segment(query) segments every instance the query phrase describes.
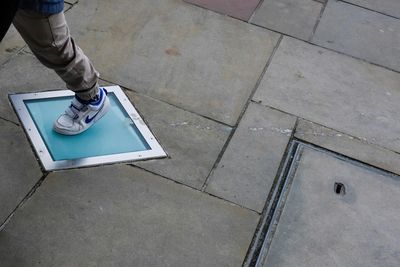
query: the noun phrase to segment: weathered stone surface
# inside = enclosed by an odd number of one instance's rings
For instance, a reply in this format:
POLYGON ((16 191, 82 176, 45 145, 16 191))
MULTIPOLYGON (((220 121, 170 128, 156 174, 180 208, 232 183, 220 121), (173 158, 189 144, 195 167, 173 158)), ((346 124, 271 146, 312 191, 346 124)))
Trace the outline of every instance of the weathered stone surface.
POLYGON ((251 104, 246 112, 235 133, 216 170, 214 171, 206 190, 210 193, 231 201, 245 207, 261 212, 265 204, 269 192, 275 177, 296 121, 296 118, 277 111, 272 110, 256 104, 251 104))
POLYGON ((258 220, 258 215, 248 210, 234 206, 224 201, 129 166, 122 165, 54 173, 50 174, 34 195, 16 214, 0 235, 0 258, 3 266, 183 266, 241 266, 258 220))
POLYGON ((252 23, 292 36, 305 40, 308 40, 311 36, 313 30, 321 11, 322 4, 312 0, 264 0, 260 7, 256 12, 254 16, 251 20, 252 23))
POLYGON ((224 14, 241 19, 247 21, 253 13, 261 0, 245 0, 247 1, 239 0, 186 0, 184 1, 190 3, 212 10, 224 14))
POLYGON ((252 25, 177 1, 156 1, 150 6, 147 0, 116 0, 112 2, 106 0, 80 1, 68 12, 67 17, 71 25, 71 30, 78 43, 95 63, 105 79, 203 115, 231 125, 235 124, 280 35, 252 25))
POLYGON ((71 4, 72 5, 77 3, 79 0, 67 0, 63 2, 66 2, 64 3, 71 4))
POLYGON ((398 44, 400 43, 400 20, 342 2, 336 1, 329 1, 315 33, 312 39, 312 42, 358 58, 364 59, 370 62, 385 66, 395 70, 400 71, 400 48, 398 44))
POLYGON ((201 188, 210 172, 232 129, 189 112, 177 108, 162 102, 143 96, 127 92, 132 101, 142 115, 157 138, 170 157, 166 159, 160 160, 148 161, 135 163, 136 165, 196 188, 201 188))
POLYGON ((254 101, 260 101, 265 105, 273 107, 350 135, 374 144, 379 145, 394 151, 400 152, 400 125, 398 115, 400 111, 400 75, 392 71, 321 48, 290 38, 285 37, 275 55, 254 97, 254 101))
POLYGON ((400 18, 400 2, 397 0, 346 0, 346 2, 353 3, 353 4, 368 8, 379 12, 399 18, 400 18))
POLYGON ((17 122, 19 121, 12 108, 8 98, 8 94, 23 92, 28 92, 41 91, 53 89, 53 90, 60 89, 65 89, 65 84, 57 75, 54 71, 48 69, 41 64, 32 54, 23 51, 14 57, 0 68, 0 117, 17 122))
POLYGON ((8 60, 25 46, 25 43, 13 25, 12 25, 4 38, 0 43, 0 65, 4 63, 8 60))
POLYGON ((400 175, 400 154, 380 147, 375 145, 369 144, 363 141, 350 136, 322 126, 305 120, 300 120, 296 128, 295 137, 300 139, 317 145, 344 155, 361 161, 371 165, 400 175))
POLYGON ((0 214, 0 226, 17 206, 20 203, 42 176, 39 164, 36 160, 33 152, 27 141, 22 129, 12 123, 0 119, 0 170, 0 201, 1 205, 0 214))
POLYGON ((323 153, 312 150, 306 149, 303 154, 287 199, 286 203, 270 248, 265 266, 397 266, 400 261, 399 247, 400 233, 400 178, 389 176, 351 164, 323 153), (345 195, 339 195, 334 192, 334 182, 342 182, 345 187, 345 195))

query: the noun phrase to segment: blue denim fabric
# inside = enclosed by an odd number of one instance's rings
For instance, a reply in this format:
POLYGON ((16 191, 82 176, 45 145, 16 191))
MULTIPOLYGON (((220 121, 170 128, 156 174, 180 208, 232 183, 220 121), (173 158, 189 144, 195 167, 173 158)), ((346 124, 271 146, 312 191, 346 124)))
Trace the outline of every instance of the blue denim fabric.
POLYGON ((56 14, 62 12, 64 8, 64 1, 62 0, 21 0, 20 4, 20 8, 25 9, 31 10, 45 14, 56 14))

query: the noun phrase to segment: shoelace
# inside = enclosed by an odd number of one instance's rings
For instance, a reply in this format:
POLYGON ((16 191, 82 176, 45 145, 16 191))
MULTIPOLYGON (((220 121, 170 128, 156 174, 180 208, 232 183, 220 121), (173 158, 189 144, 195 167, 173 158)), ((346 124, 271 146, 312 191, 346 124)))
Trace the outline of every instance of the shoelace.
POLYGON ((104 91, 100 91, 100 95, 97 96, 97 99, 93 99, 92 101, 87 101, 80 99, 79 100, 77 96, 75 96, 70 105, 65 112, 66 114, 74 120, 78 119, 79 117, 79 112, 81 112, 83 110, 90 104, 96 105, 101 102, 102 98, 103 98, 103 94, 106 94, 107 96, 107 92, 105 89, 104 91))
POLYGON ((65 112, 68 116, 75 120, 79 118, 79 112, 81 112, 85 106, 86 105, 79 103, 75 98, 65 112))

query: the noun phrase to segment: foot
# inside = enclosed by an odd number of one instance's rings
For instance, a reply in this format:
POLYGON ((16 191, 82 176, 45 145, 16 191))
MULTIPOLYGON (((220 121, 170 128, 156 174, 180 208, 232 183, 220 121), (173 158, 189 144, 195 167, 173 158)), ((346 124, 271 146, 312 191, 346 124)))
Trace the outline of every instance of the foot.
POLYGON ((109 100, 107 96, 107 92, 104 88, 100 88, 99 93, 96 98, 89 101, 85 101, 76 96, 72 101, 71 104, 64 113, 56 120, 54 124, 53 129, 57 132, 64 135, 76 135, 81 133, 85 131, 106 114, 108 110, 110 105, 109 100))

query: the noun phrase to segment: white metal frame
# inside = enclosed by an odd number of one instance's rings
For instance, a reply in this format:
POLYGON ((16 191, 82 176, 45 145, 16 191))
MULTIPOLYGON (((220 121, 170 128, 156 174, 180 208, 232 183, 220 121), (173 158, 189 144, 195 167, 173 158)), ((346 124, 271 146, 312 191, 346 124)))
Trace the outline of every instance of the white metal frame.
POLYGON ((123 162, 160 158, 166 157, 167 155, 132 104, 119 86, 105 87, 107 91, 114 94, 150 147, 150 149, 145 151, 124 153, 69 160, 54 161, 43 140, 24 102, 30 100, 63 97, 75 95, 72 91, 66 90, 51 91, 35 93, 15 94, 9 96, 17 114, 30 140, 39 159, 45 170, 49 171, 67 169, 100 165, 123 162))

